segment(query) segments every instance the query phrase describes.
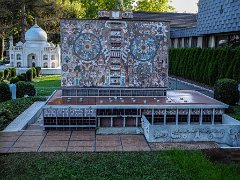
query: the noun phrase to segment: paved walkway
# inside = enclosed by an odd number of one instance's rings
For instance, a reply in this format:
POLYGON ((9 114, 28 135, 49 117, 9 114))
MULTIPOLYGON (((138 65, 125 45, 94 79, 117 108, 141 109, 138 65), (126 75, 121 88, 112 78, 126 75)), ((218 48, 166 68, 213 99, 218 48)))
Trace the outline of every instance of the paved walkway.
POLYGON ((198 142, 200 143, 147 143, 143 135, 96 135, 94 131, 24 131, 20 132, 0 132, 0 153, 23 152, 97 152, 120 151, 140 151, 163 150, 175 148, 186 149, 202 149, 217 148, 218 146, 214 143, 198 142))

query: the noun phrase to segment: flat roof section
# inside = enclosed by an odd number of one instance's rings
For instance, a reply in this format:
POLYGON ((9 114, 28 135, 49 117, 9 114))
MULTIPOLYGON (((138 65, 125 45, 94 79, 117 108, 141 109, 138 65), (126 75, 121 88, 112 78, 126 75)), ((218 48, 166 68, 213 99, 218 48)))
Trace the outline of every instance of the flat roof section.
POLYGON ((62 91, 60 90, 56 91, 54 95, 49 99, 46 105, 74 105, 85 106, 83 105, 90 106, 131 106, 135 107, 136 105, 139 106, 167 106, 183 105, 187 106, 189 105, 193 106, 195 105, 212 106, 223 106, 220 108, 225 108, 229 107, 225 104, 209 97, 196 91, 187 90, 173 91, 167 91, 167 95, 166 97, 160 96, 162 97, 150 97, 146 96, 142 97, 141 96, 135 97, 128 96, 122 97, 117 96, 119 97, 110 96, 112 97, 92 96, 84 97, 80 96, 66 97, 62 97, 62 91))

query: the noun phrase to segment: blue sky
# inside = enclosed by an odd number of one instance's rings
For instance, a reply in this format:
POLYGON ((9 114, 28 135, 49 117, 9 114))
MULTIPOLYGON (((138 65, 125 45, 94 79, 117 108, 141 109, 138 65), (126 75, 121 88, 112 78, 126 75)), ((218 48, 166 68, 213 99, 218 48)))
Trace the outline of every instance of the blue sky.
POLYGON ((199 0, 172 0, 172 4, 171 2, 170 4, 175 7, 175 11, 177 12, 181 12, 196 13, 198 9, 197 6, 197 4, 199 0))

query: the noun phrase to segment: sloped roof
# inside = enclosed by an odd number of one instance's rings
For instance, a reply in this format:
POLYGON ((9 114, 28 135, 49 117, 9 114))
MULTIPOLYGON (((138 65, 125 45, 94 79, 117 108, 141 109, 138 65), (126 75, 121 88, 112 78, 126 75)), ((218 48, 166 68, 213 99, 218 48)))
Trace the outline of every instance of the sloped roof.
POLYGON ((148 12, 134 11, 133 14, 133 20, 143 20, 162 21, 170 21, 170 24, 171 28, 178 28, 193 27, 197 26, 197 14, 189 13, 172 13, 166 12, 166 13, 148 12))

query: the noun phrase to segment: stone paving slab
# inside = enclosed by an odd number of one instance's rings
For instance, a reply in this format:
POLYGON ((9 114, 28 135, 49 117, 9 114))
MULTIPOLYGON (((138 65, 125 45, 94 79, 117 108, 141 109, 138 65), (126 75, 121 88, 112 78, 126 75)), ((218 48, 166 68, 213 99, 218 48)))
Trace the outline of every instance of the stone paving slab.
POLYGON ((5 132, 7 133, 0 132, 0 153, 30 152, 95 152, 99 152, 122 151, 149 151, 175 149, 199 149, 218 148, 218 144, 211 142, 200 142, 178 143, 148 143, 143 135, 101 135, 95 134, 95 131, 22 131, 13 133, 5 132))

